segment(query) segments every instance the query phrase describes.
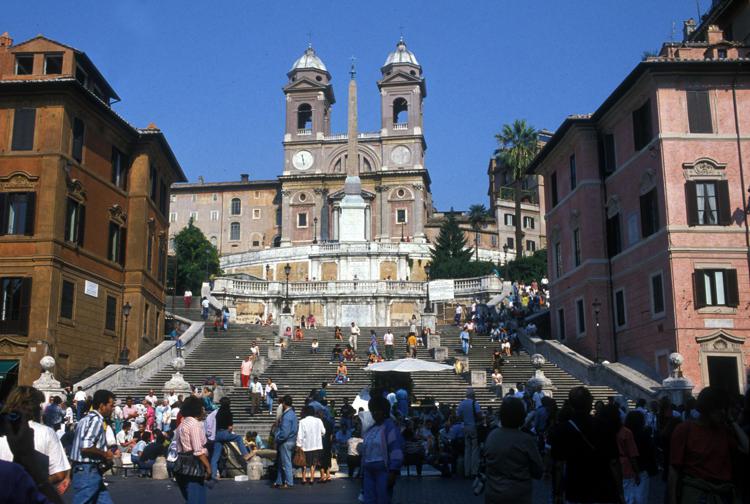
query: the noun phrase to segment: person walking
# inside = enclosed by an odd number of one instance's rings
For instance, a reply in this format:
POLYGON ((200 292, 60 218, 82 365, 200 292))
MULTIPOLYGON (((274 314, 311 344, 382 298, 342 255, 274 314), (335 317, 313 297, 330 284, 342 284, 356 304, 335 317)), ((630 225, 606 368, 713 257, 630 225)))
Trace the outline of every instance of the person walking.
POLYGON ((544 465, 535 438, 531 435, 520 430, 524 423, 526 415, 525 406, 521 400, 513 397, 504 399, 500 408, 500 426, 492 430, 488 435, 482 452, 486 465, 485 504, 529 504, 533 503, 532 479, 540 479, 544 472, 544 465))
POLYGON ((379 357, 380 355, 378 351, 377 344, 377 337, 376 333, 372 328, 370 331, 370 345, 368 351, 368 353, 379 357))
POLYGON ((302 484, 313 484, 315 469, 320 466, 323 447, 323 435, 327 432, 322 420, 315 415, 315 411, 312 406, 308 405, 303 408, 297 437, 296 446, 302 449, 305 455, 305 465, 302 471, 302 484), (309 469, 309 481, 306 476, 308 469, 309 469))
POLYGON ((182 420, 175 433, 175 440, 178 456, 175 467, 175 477, 177 485, 183 498, 187 504, 204 504, 206 500, 206 490, 205 481, 211 479, 211 466, 207 454, 205 428, 201 420, 205 415, 205 410, 201 399, 192 395, 185 398, 180 409, 182 420))
POLYGON ((351 325, 349 341, 349 345, 356 353, 357 349, 357 341, 360 334, 360 330, 356 323, 352 321, 351 325))
POLYGON ((242 362, 240 371, 241 385, 242 388, 248 388, 250 383, 250 376, 252 375, 253 363, 252 356, 248 355, 242 362))
POLYGON ((107 449, 104 418, 108 418, 111 414, 114 407, 114 395, 111 391, 102 389, 95 392, 93 397, 91 410, 78 422, 70 454, 70 459, 73 465, 73 471, 72 484, 74 492, 73 503, 78 504, 90 503, 109 504, 113 502, 99 470, 99 464, 111 465, 113 458, 113 452, 107 449))
POLYGON ((404 458, 404 440, 398 427, 389 415, 390 407, 388 400, 381 396, 375 396, 370 399, 368 405, 374 424, 364 433, 362 442, 359 447, 361 470, 364 474, 363 487, 364 504, 391 504, 396 480, 400 473, 404 458))
POLYGON ((468 330, 468 326, 464 325, 463 329, 460 334, 460 338, 463 354, 468 355, 469 354, 470 340, 470 334, 468 330))
POLYGON ((466 398, 457 406, 456 415, 462 420, 464 427, 464 474, 466 478, 473 478, 477 475, 479 468, 480 457, 477 426, 482 419, 482 410, 475 398, 475 393, 473 388, 468 388, 466 392, 466 398))
POLYGON ((254 415, 258 413, 261 399, 263 395, 263 386, 260 382, 257 376, 253 377, 253 382, 250 389, 251 395, 252 407, 251 411, 251 415, 254 415))
POLYGON ((222 330, 226 332, 227 331, 228 331, 229 326, 230 312, 227 306, 224 306, 222 310, 222 330))
POLYGON ((455 309, 454 322, 457 327, 461 325, 461 323, 463 312, 463 307, 459 304, 458 304, 455 309))
POLYGON ((385 352, 385 356, 386 360, 392 360, 394 356, 394 336, 389 327, 383 336, 385 352))
POLYGON ((269 415, 273 415, 273 404, 278 394, 278 389, 275 383, 273 383, 272 379, 269 377, 265 386, 265 393, 266 403, 268 407, 269 415))
POLYGON ((226 443, 234 442, 237 446, 245 460, 249 460, 252 456, 248 451, 244 444, 240 435, 233 432, 233 415, 231 411, 231 401, 229 397, 222 397, 220 401, 220 406, 216 415, 216 431, 210 461, 212 478, 219 479, 218 465, 223 449, 223 445, 226 443))
POLYGON ((188 288, 184 292, 184 297, 183 295, 185 309, 191 308, 190 307, 191 303, 193 294, 192 293, 188 288))
POLYGON ((201 306, 202 312, 201 316, 205 323, 209 316, 209 314, 210 303, 207 297, 203 297, 201 300, 201 306))
POLYGON ((281 416, 278 421, 278 428, 274 437, 277 449, 277 477, 273 487, 276 488, 289 488, 293 487, 293 478, 292 453, 296 445, 298 432, 298 423, 296 415, 292 406, 293 402, 291 395, 285 395, 282 400, 282 411, 281 416))

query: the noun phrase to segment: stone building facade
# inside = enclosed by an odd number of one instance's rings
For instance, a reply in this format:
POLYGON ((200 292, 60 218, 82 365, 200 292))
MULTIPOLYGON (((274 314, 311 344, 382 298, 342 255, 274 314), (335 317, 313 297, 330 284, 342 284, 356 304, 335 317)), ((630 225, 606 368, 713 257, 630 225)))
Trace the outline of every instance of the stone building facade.
POLYGON ((724 39, 722 31, 713 25, 705 42, 668 43, 658 55, 641 62, 592 115, 568 117, 532 164, 530 172, 544 176, 547 207, 548 257, 552 313, 552 336, 592 358, 621 361, 660 379, 667 375, 669 354, 676 351, 685 355, 684 373, 698 387, 715 384, 737 394, 745 390, 750 349, 748 220, 746 171, 750 161, 750 119, 745 112, 750 108, 750 70, 744 62, 750 55, 750 46, 724 39))
POLYGON ((0 364, 16 368, 18 383, 29 384, 40 375, 39 360, 48 353, 57 360, 56 375, 63 380, 75 378, 87 370, 116 362, 124 347, 132 360, 161 342, 163 335, 169 196, 170 184, 184 180, 184 175, 162 132, 153 125, 144 129, 134 128, 113 111, 110 104, 120 99, 84 52, 40 36, 15 45, 6 32, 0 39, 0 364), (127 317, 122 313, 125 305, 131 307, 127 317))

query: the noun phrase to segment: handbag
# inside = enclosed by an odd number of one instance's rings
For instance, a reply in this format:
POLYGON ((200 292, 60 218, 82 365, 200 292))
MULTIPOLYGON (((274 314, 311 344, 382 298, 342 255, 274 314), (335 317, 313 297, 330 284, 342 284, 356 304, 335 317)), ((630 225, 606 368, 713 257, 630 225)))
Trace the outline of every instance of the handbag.
POLYGON ((295 467, 306 467, 306 459, 305 454, 301 447, 295 447, 294 455, 292 462, 295 467))
POLYGON ((177 459, 174 466, 173 472, 176 474, 189 477, 200 478, 204 478, 206 473, 204 467, 197 457, 194 456, 193 452, 179 452, 177 455, 177 459))

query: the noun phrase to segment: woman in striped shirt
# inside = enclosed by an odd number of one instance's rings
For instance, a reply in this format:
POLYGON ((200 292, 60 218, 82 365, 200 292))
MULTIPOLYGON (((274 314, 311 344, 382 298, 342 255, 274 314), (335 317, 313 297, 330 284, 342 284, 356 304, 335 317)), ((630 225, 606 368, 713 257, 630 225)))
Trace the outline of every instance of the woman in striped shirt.
POLYGON ((202 504, 206 502, 206 489, 205 482, 211 478, 211 468, 207 454, 205 429, 202 420, 205 415, 205 411, 202 400, 192 395, 185 399, 180 410, 182 420, 176 431, 177 445, 178 452, 182 454, 191 453, 204 468, 204 477, 193 477, 180 474, 175 475, 178 486, 183 497, 188 504, 202 504))

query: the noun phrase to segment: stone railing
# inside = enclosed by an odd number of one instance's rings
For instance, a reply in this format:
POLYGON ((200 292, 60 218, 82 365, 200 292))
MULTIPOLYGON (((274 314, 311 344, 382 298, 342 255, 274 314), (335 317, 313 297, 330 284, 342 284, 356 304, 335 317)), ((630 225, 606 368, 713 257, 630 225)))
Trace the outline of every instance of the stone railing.
MULTIPOLYGON (((423 296, 426 290, 424 282, 391 281, 385 280, 346 280, 342 281, 315 281, 289 282, 289 297, 293 298, 323 295, 346 295, 360 292, 370 294, 384 294, 414 296, 423 296)), ((228 278, 216 278, 213 293, 217 295, 238 295, 252 297, 284 296, 286 292, 286 284, 282 282, 251 281, 228 278)))
POLYGON ((479 277, 464 279, 458 279, 454 280, 454 291, 456 295, 468 295, 476 293, 484 293, 493 292, 500 293, 502 290, 502 280, 495 276, 485 276, 483 277, 479 277))
MULTIPOLYGON (((164 341, 157 346, 128 365, 113 364, 106 367, 98 372, 74 385, 74 389, 80 386, 88 394, 100 389, 115 390, 122 387, 135 385, 149 379, 161 369, 170 364, 177 355, 175 341, 164 341)), ((185 329, 180 338, 183 344, 182 356, 188 355, 203 341, 204 333, 204 323, 189 320, 175 315, 174 319, 179 321, 185 329)))
POLYGON ((407 130, 408 128, 408 123, 394 123, 392 129, 395 130, 407 130))
POLYGON ((297 131, 297 135, 302 136, 307 136, 312 134, 312 130, 310 129, 298 129, 297 131))

